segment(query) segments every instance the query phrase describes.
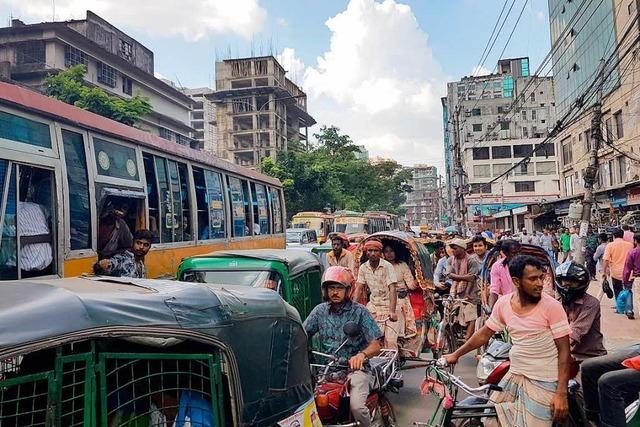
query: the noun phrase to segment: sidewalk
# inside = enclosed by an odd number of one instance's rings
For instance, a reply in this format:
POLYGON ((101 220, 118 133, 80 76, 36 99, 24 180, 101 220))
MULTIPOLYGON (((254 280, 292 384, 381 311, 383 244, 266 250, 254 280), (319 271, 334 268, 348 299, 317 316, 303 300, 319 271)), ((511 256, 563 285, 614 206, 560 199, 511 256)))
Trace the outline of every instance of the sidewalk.
MULTIPOLYGON (((615 300, 602 295, 601 304, 601 330, 604 336, 604 345, 608 352, 636 343, 640 342, 640 320, 638 291, 640 291, 637 287, 634 287, 634 304, 636 319, 631 321, 624 315, 616 314, 615 309, 615 300)), ((598 298, 601 293, 601 281, 592 281, 588 292, 598 298)))

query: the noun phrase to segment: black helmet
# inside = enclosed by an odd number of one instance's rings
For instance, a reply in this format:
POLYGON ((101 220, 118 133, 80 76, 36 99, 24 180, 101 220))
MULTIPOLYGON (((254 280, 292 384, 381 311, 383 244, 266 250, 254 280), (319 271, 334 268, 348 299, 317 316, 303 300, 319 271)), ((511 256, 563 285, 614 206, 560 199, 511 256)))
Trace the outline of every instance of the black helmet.
POLYGON ((572 261, 568 261, 560 265, 556 268, 556 286, 558 293, 562 299, 564 304, 568 304, 574 300, 584 295, 590 283, 590 275, 587 269, 583 266, 572 261), (573 286, 567 286, 562 283, 563 279, 578 283, 573 286))

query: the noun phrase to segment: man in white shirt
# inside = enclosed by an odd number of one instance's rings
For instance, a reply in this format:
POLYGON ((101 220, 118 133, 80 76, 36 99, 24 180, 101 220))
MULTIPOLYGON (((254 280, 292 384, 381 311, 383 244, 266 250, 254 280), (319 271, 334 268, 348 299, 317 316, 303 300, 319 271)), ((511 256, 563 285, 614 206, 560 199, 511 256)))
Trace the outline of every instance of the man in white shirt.
POLYGON ((28 202, 18 202, 17 228, 19 236, 21 240, 20 258, 20 269, 23 271, 42 271, 51 265, 53 258, 53 252, 51 244, 51 235, 44 210, 39 204, 28 202))

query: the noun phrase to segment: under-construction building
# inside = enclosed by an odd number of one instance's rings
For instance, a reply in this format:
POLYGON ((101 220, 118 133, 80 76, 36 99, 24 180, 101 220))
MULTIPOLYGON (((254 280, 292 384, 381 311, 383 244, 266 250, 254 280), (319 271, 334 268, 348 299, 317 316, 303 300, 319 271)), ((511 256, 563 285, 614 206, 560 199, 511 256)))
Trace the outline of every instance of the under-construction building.
POLYGON ((258 167, 264 157, 276 158, 278 151, 287 150, 292 142, 307 143, 308 137, 308 127, 316 123, 312 116, 307 113, 307 96, 300 88, 285 76, 286 72, 273 56, 225 60, 216 63, 216 91, 207 97, 216 103, 218 134, 218 156, 247 167, 258 167))

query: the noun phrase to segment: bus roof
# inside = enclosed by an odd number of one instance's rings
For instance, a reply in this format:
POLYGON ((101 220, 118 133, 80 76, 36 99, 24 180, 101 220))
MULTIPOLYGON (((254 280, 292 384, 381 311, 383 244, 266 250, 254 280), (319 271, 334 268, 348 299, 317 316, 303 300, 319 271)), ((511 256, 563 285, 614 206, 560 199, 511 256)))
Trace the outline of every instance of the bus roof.
POLYGON ((300 212, 295 214, 292 218, 309 217, 323 217, 332 216, 329 214, 327 214, 323 212, 311 211, 303 211, 305 212, 300 212))
POLYGON ((193 149, 174 142, 82 109, 65 103, 18 85, 0 81, 0 103, 30 112, 46 116, 51 119, 82 127, 131 142, 155 149, 222 170, 240 175, 280 187, 282 183, 277 179, 219 158, 203 151, 193 149))

